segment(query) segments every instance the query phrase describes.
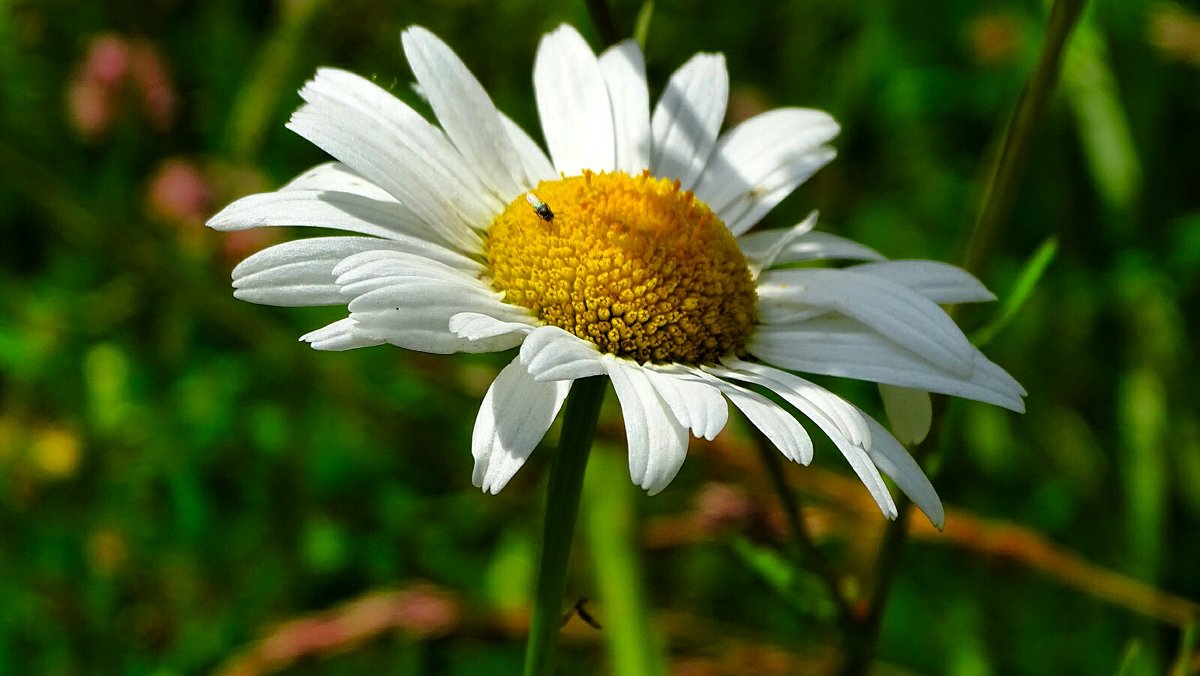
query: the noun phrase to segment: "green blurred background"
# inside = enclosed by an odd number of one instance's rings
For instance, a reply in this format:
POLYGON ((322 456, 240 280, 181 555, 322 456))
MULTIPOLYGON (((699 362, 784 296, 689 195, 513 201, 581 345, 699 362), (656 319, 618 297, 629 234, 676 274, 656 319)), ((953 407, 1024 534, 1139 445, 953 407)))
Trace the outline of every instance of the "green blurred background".
MULTIPOLYGON (((601 48, 582 3, 163 0, 96 2, 0 0, 0 674, 381 673, 493 674, 519 672, 550 438, 501 496, 484 496, 470 485, 470 431, 483 391, 508 356, 436 357, 382 347, 335 354, 313 352, 295 339, 345 310, 259 308, 231 298, 228 271, 242 257, 295 232, 214 233, 201 224, 231 198, 273 188, 325 157, 282 126, 317 65, 339 65, 369 76, 424 112, 398 45, 402 27, 420 22, 451 43, 502 108, 537 135, 530 71, 538 37, 567 20, 601 48)), ((1071 41, 1061 87, 1036 141, 1029 172, 983 277, 1002 302, 959 314, 969 333, 993 322, 1037 251, 1058 253, 1018 314, 990 338, 986 351, 1030 390, 1025 416, 962 401, 951 405, 933 480, 951 511, 944 535, 917 521, 885 618, 877 673, 1024 674, 1192 673, 1199 663, 1186 627, 1200 592, 1200 404, 1195 347, 1200 317, 1200 13, 1195 5, 1097 0, 1071 41)), ((724 51, 732 77, 731 123, 780 104, 822 107, 843 123, 839 158, 766 219, 765 227, 786 226, 819 207, 824 229, 861 240, 889 256, 960 260, 1002 130, 1044 35, 1048 4, 1037 2, 745 2, 659 0, 650 25, 646 59, 653 93, 694 51, 724 51)), ((662 495, 648 499, 627 482, 618 413, 608 408, 591 469, 569 591, 604 628, 568 620, 561 673, 820 673, 832 667, 839 648, 828 599, 809 576, 786 565, 786 537, 744 424, 738 421, 713 444, 696 443, 678 479, 662 495)), ((854 598, 865 593, 883 520, 829 443, 817 436, 817 462, 787 473, 809 502, 810 525, 854 598)), ((873 388, 822 380, 878 412, 873 388)), ((623 31, 631 31, 639 3, 621 0, 613 7, 623 31)))

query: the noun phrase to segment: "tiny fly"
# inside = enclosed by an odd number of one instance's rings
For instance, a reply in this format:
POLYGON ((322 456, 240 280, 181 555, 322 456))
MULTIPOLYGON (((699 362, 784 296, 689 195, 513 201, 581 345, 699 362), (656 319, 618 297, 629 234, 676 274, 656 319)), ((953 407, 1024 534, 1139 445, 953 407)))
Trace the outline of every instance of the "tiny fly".
POLYGON ((533 208, 538 217, 547 222, 552 222, 554 218, 554 214, 548 205, 531 192, 525 194, 526 200, 533 208))

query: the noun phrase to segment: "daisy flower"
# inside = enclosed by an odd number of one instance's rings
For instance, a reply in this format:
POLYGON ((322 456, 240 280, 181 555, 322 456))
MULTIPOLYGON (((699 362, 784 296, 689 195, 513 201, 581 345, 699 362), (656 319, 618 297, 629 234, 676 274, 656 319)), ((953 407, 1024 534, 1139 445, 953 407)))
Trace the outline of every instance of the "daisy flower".
POLYGON ((978 281, 957 267, 930 261, 890 261, 865 246, 814 229, 815 214, 792 228, 748 233, 772 208, 836 155, 827 145, 840 129, 824 111, 796 108, 772 109, 720 134, 728 97, 728 74, 721 54, 697 54, 674 73, 651 111, 642 52, 629 40, 596 55, 574 29, 564 25, 541 39, 532 76, 547 152, 495 106, 484 89, 447 45, 420 26, 403 33, 403 48, 437 126, 374 83, 345 71, 323 68, 299 91, 304 101, 287 126, 337 159, 305 173, 278 191, 241 198, 210 219, 208 226, 225 231, 274 226, 305 226, 353 233, 288 241, 252 255, 232 271, 237 298, 277 306, 346 305, 348 316, 301 337, 318 350, 343 350, 385 344, 433 353, 519 351, 487 391, 474 426, 474 484, 494 494, 504 487, 542 439, 577 378, 608 376, 622 405, 631 480, 653 495, 669 485, 684 460, 690 434, 712 440, 726 425, 730 401, 788 458, 807 465, 813 455, 812 439, 793 413, 800 412, 833 441, 888 517, 898 514, 882 475, 887 475, 940 527, 943 507, 927 478, 895 437, 857 407, 794 372, 808 372, 877 382, 919 404, 928 391, 950 394, 1022 411, 1024 391, 1014 379, 974 348, 939 305, 994 299, 978 281), (838 269, 802 264, 824 258, 857 262, 838 269))

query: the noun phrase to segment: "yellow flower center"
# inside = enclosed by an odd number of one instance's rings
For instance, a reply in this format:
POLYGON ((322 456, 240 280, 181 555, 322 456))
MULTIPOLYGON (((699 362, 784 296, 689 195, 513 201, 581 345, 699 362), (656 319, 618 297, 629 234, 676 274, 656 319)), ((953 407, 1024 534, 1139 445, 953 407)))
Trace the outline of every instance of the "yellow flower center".
POLYGON ((722 355, 741 352, 755 321, 756 291, 744 256, 728 228, 689 191, 681 191, 678 182, 655 178, 647 172, 635 177, 622 173, 585 173, 581 176, 541 182, 532 193, 520 195, 494 220, 487 234, 486 253, 494 287, 506 293, 505 300, 532 310, 539 318, 593 343, 605 352, 642 362, 698 364, 713 363, 722 355))

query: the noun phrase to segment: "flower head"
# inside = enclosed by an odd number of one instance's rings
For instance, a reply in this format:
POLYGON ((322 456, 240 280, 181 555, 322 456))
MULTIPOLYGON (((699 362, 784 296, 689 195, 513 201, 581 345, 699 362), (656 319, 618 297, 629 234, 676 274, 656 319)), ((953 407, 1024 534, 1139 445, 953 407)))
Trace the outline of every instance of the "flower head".
POLYGON ((422 27, 409 28, 403 36, 405 53, 440 125, 436 127, 388 92, 348 72, 323 68, 300 92, 305 101, 288 126, 339 160, 310 170, 277 192, 243 197, 212 218, 208 225, 223 230, 288 225, 338 229, 354 235, 303 239, 269 247, 234 269, 235 296, 254 302, 283 306, 348 305, 349 316, 301 337, 318 350, 343 350, 386 343, 433 353, 521 350, 486 393, 473 433, 474 483, 493 493, 504 487, 550 427, 575 379, 600 375, 610 378, 623 408, 632 481, 653 494, 668 486, 683 462, 690 433, 710 440, 725 426, 730 401, 790 459, 808 464, 813 442, 791 411, 799 411, 834 441, 888 517, 897 510, 880 473, 888 475, 939 526, 943 509, 930 483, 899 442, 869 415, 794 371, 843 376, 914 390, 963 396, 1022 411, 1024 391, 1010 376, 975 350, 938 304, 992 300, 979 282, 957 267, 929 261, 890 261, 860 244, 813 230, 815 215, 789 229, 747 233, 768 211, 835 156, 827 144, 840 130, 832 118, 817 110, 786 108, 766 112, 720 135, 729 89, 723 57, 700 53, 675 72, 651 113, 642 54, 633 42, 622 42, 597 57, 577 32, 565 25, 542 38, 533 72, 538 109, 549 155, 499 110, 451 49, 422 27), (838 270, 800 265, 820 258, 859 261, 838 270))

